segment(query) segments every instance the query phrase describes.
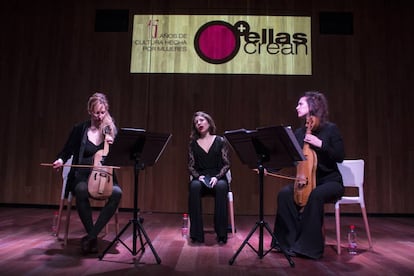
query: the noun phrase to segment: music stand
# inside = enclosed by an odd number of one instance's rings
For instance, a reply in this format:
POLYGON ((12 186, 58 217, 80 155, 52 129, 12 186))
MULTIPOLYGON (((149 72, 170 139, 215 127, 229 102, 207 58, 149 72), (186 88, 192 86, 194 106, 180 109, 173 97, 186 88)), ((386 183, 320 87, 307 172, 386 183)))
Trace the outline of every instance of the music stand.
MULTIPOLYGON (((228 261, 231 266, 238 255, 246 244, 256 252, 260 260, 274 248, 272 246, 268 251, 264 252, 263 247, 263 227, 269 232, 276 244, 278 244, 277 238, 268 225, 264 220, 263 207, 263 187, 264 165, 269 168, 273 168, 280 169, 286 167, 294 166, 297 161, 305 160, 301 149, 290 127, 278 126, 259 128, 255 130, 248 130, 242 129, 230 131, 226 131, 224 135, 232 146, 236 152, 243 164, 250 166, 248 167, 258 169, 259 174, 259 194, 260 198, 259 203, 259 219, 233 257, 228 261), (259 229, 259 247, 257 251, 249 242, 249 240, 258 227, 259 229)), ((291 258, 282 247, 281 249, 292 268, 295 265, 291 258)))
POLYGON ((139 171, 144 168, 155 164, 164 150, 172 134, 167 134, 149 133, 142 129, 126 128, 121 128, 118 133, 114 142, 110 149, 108 156, 104 159, 104 165, 130 166, 134 166, 134 202, 133 217, 108 246, 99 257, 100 261, 109 249, 113 246, 116 241, 120 241, 134 256, 140 251, 144 252, 147 243, 152 251, 159 265, 161 260, 155 250, 138 217, 139 210, 138 205, 138 187, 139 171), (133 246, 132 251, 120 238, 122 235, 131 224, 133 225, 133 246), (137 236, 139 235, 141 246, 137 251, 137 236), (145 236, 146 243, 144 243, 142 238, 141 233, 145 236))

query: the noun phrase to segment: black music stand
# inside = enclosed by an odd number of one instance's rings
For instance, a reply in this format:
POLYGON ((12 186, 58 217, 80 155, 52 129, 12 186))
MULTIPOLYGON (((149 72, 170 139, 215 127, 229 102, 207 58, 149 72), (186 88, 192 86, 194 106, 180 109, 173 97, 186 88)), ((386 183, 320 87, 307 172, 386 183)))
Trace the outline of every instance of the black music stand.
MULTIPOLYGON (((271 230, 267 222, 264 221, 263 206, 263 187, 264 165, 269 168, 278 169, 294 166, 297 161, 305 160, 301 149, 290 127, 278 126, 260 128, 253 130, 248 130, 242 129, 231 131, 226 131, 224 135, 238 155, 243 164, 247 165, 253 169, 258 169, 259 174, 259 194, 260 198, 259 203, 259 219, 233 257, 230 259, 229 264, 232 265, 238 255, 246 244, 257 253, 260 259, 270 252, 275 247, 271 247, 268 251, 264 252, 263 247, 263 227, 269 232, 275 242, 274 246, 278 245, 278 241, 275 235, 271 230), (249 243, 249 239, 257 229, 259 227, 259 249, 257 250, 249 243)), ((292 268, 295 265, 291 258, 282 247, 281 249, 292 268)))
POLYGON ((134 166, 134 202, 133 217, 108 246, 99 257, 100 261, 109 249, 113 246, 116 241, 120 241, 134 256, 140 251, 145 252, 145 244, 148 244, 154 255, 158 264, 162 262, 157 254, 153 246, 138 217, 139 210, 138 205, 138 185, 139 171, 144 168, 155 164, 161 155, 171 137, 171 134, 167 134, 149 133, 142 129, 126 128, 121 128, 113 144, 110 149, 108 156, 104 159, 104 165, 123 166, 134 166), (131 250, 120 238, 122 235, 131 224, 133 225, 133 249, 131 250), (140 239, 141 247, 137 251, 137 235, 140 239), (144 243, 142 238, 141 233, 145 236, 146 243, 144 243))

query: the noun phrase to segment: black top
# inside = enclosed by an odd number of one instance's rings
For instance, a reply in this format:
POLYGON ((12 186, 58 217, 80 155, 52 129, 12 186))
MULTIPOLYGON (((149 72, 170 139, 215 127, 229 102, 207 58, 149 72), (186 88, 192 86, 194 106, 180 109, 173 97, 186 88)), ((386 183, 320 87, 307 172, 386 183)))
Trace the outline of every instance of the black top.
MULTIPOLYGON (((321 184, 324 179, 338 178, 342 183, 342 179, 339 170, 337 166, 337 162, 340 163, 344 160, 345 154, 343 141, 342 137, 338 128, 333 122, 327 122, 316 130, 311 133, 316 136, 322 140, 322 147, 318 148, 311 145, 310 144, 310 148, 314 150, 317 156, 317 166, 316 179, 317 185, 321 184)), ((299 145, 303 148, 304 142, 304 138, 306 131, 306 127, 301 127, 295 131, 295 135, 298 141, 299 145)))
MULTIPOLYGON (((89 165, 93 165, 94 159, 94 155, 98 150, 103 149, 104 142, 99 145, 95 145, 88 140, 87 135, 87 130, 91 125, 91 121, 89 120, 84 122, 76 124, 71 131, 67 140, 63 148, 59 154, 58 154, 56 159, 61 158, 64 163, 72 156, 73 156, 72 164, 75 165, 84 164, 89 165)), ((91 168, 78 168, 72 167, 69 173, 66 187, 65 196, 67 196, 69 191, 73 192, 75 187, 78 182, 83 181, 87 181, 91 171, 91 168)), ((114 171, 113 177, 113 181, 114 185, 118 185, 116 176, 114 171)))
POLYGON ((195 178, 197 178, 201 175, 207 175, 211 177, 215 177, 218 179, 225 177, 226 173, 230 168, 229 151, 229 147, 227 142, 224 138, 220 136, 216 136, 208 152, 207 152, 202 148, 199 145, 196 140, 192 140, 189 145, 189 161, 188 165, 190 174, 195 178))

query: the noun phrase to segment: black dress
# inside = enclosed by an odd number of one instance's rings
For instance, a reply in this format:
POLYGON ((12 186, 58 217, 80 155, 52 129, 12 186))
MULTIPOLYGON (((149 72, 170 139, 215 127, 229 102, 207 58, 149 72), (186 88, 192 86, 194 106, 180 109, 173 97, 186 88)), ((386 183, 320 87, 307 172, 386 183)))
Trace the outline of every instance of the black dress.
MULTIPOLYGON (((312 134, 322 140, 322 148, 311 147, 316 153, 318 161, 316 175, 316 188, 311 192, 307 204, 301 213, 299 208, 295 203, 293 197, 293 184, 283 187, 278 195, 276 219, 274 229, 274 233, 281 247, 300 255, 315 259, 322 258, 325 244, 322 230, 324 211, 324 204, 342 196, 344 192, 342 178, 337 166, 337 162, 342 162, 344 158, 344 147, 341 135, 336 125, 330 122, 327 122, 312 134)), ((295 131, 295 135, 300 145, 303 147, 303 140, 307 129, 303 127, 295 131)), ((272 240, 272 246, 276 246, 276 242, 272 240)))

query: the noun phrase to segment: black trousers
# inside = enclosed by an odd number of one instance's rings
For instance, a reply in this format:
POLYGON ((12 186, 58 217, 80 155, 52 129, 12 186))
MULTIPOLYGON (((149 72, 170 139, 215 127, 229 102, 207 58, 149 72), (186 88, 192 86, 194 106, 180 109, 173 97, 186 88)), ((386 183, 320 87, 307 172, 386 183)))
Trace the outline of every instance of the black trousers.
POLYGON ((116 211, 120 202, 122 196, 122 192, 121 188, 117 185, 113 184, 113 190, 112 194, 105 205, 102 209, 94 225, 92 215, 92 209, 90 205, 88 189, 88 182, 81 181, 76 185, 74 193, 76 198, 76 208, 83 225, 88 235, 92 237, 97 237, 97 236, 109 221, 116 211))
MULTIPOLYGON (((307 204, 304 208, 303 212, 299 212, 300 208, 294 203, 294 184, 283 187, 278 194, 277 211, 274 229, 274 233, 281 247, 285 249, 290 249, 300 255, 315 259, 322 258, 325 244, 322 230, 324 214, 324 204, 332 201, 342 196, 345 191, 340 178, 323 181, 323 184, 317 185, 310 195, 307 204)), ((275 245, 275 241, 272 241, 272 245, 275 245)))
POLYGON ((228 182, 224 179, 220 179, 212 189, 208 188, 198 180, 195 179, 190 182, 189 193, 189 212, 191 225, 190 230, 190 237, 198 241, 203 242, 204 240, 204 232, 202 214, 202 208, 201 199, 204 195, 213 194, 215 198, 214 223, 214 228, 218 237, 223 237, 227 238, 228 217, 227 204, 228 182))

